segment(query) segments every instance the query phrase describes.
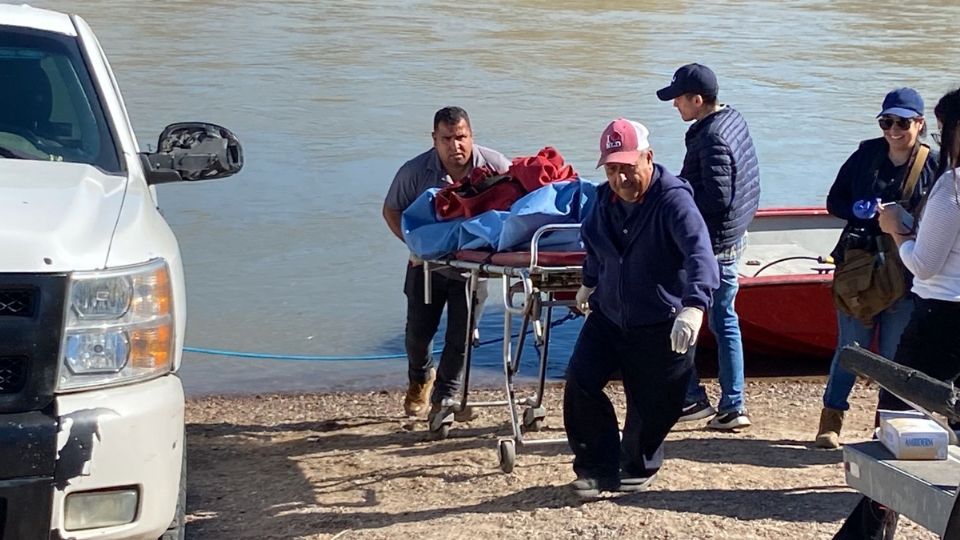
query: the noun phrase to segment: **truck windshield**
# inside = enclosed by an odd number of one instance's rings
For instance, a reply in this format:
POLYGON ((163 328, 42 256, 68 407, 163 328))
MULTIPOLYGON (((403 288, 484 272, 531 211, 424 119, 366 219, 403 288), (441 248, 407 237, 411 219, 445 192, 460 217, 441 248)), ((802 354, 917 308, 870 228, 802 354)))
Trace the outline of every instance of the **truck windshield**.
POLYGON ((121 172, 119 155, 108 123, 76 38, 64 35, 0 25, 0 158, 71 162, 90 164, 108 172, 121 172))

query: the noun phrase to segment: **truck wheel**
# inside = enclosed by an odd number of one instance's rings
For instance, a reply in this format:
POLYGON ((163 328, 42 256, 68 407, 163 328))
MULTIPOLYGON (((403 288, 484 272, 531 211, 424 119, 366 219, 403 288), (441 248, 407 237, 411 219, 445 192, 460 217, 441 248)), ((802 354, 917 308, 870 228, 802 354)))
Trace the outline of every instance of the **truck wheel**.
POLYGON ((186 512, 187 469, 186 448, 186 435, 183 439, 183 445, 184 445, 181 471, 176 509, 174 518, 169 527, 159 540, 185 540, 186 512))

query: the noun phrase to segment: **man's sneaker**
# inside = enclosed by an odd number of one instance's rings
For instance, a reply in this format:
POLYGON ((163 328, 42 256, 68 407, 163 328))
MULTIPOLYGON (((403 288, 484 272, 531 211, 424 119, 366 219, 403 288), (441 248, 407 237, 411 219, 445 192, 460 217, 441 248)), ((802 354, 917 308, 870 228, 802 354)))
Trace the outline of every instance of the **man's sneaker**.
POLYGON ((442 423, 452 424, 453 420, 453 412, 450 407, 444 408, 439 404, 435 403, 431 405, 427 416, 428 420, 428 428, 435 429, 442 423))
POLYGON ((422 383, 411 381, 408 386, 403 405, 404 411, 407 416, 421 416, 426 410, 436 373, 434 369, 428 370, 426 381, 422 383))
POLYGON ((711 406, 709 402, 705 400, 702 400, 683 407, 678 422, 685 422, 698 420, 710 417, 716 415, 716 410, 711 406))
POLYGON ((707 424, 707 429, 722 430, 735 430, 744 429, 751 426, 751 422, 745 411, 736 411, 731 413, 721 414, 711 419, 707 424))
POLYGON ((621 475, 618 491, 623 492, 637 492, 645 490, 655 479, 658 474, 655 472, 645 477, 633 477, 621 475))
POLYGON ((617 491, 619 488, 619 482, 616 478, 610 479, 600 479, 588 477, 582 477, 568 484, 575 495, 581 498, 595 498, 599 496, 600 492, 607 491, 617 491))

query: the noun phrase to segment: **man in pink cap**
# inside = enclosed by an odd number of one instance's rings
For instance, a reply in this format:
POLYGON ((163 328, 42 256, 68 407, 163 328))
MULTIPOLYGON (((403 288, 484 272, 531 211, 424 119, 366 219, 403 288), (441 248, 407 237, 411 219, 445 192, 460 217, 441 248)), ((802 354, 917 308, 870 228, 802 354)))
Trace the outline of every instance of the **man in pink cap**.
POLYGON ((589 313, 576 344, 567 371, 564 398, 564 421, 569 443, 575 455, 573 467, 578 477, 570 486, 580 497, 595 497, 602 491, 641 491, 651 482, 663 462, 662 442, 679 417, 693 368, 693 347, 712 293, 720 281, 706 226, 695 204, 691 187, 654 162, 645 125, 620 118, 609 124, 601 136, 599 167, 603 165, 608 182, 599 188, 595 207, 582 223, 581 234, 587 253, 583 268, 583 285, 576 295, 580 309, 589 313), (621 443, 615 410, 603 390, 616 371, 621 372, 627 401, 627 415, 621 443))

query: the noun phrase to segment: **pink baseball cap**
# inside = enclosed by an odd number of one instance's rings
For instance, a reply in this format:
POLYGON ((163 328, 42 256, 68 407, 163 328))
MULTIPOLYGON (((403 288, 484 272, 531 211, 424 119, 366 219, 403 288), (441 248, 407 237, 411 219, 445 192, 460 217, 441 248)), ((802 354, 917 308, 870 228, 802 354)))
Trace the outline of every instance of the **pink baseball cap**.
POLYGON ((600 139, 600 158, 597 164, 598 168, 608 163, 615 163, 632 165, 636 163, 642 151, 650 148, 648 137, 650 132, 644 125, 624 118, 620 118, 610 123, 603 132, 600 139))

